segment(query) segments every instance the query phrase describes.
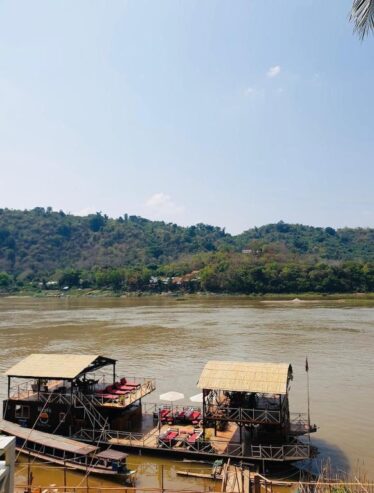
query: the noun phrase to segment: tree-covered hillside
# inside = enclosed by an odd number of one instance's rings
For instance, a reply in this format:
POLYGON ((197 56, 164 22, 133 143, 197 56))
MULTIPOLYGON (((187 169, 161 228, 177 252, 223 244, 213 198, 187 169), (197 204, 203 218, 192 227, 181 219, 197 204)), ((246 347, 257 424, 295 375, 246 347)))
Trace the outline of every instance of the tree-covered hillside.
POLYGON ((87 269, 98 267, 134 266, 166 263, 184 254, 211 251, 215 250, 220 241, 226 237, 225 232, 217 227, 200 224, 186 228, 162 222, 151 221, 137 216, 125 215, 117 219, 111 219, 99 213, 83 217, 53 211, 49 208, 37 208, 27 211, 0 209, 0 270, 24 278, 49 274, 58 269, 72 268, 87 269))
POLYGON ((114 220, 100 213, 82 217, 42 208, 36 208, 30 211, 0 209, 0 290, 20 286, 25 282, 35 282, 47 286, 47 281, 58 283, 53 285, 73 287, 108 288, 118 290, 163 290, 184 288, 190 290, 203 289, 216 292, 273 293, 312 291, 329 292, 370 291, 374 289, 374 229, 346 228, 338 230, 288 224, 281 222, 251 229, 236 236, 229 235, 222 228, 201 224, 189 227, 125 215, 114 220))
POLYGON ((330 227, 325 228, 308 226, 296 224, 288 224, 281 221, 279 223, 266 225, 258 228, 254 228, 244 232, 235 238, 235 246, 243 248, 250 248, 259 249, 275 243, 283 243, 289 251, 302 255, 312 255, 317 258, 344 261, 342 260, 370 261, 374 260, 374 229, 354 228, 345 228, 336 230, 330 227))

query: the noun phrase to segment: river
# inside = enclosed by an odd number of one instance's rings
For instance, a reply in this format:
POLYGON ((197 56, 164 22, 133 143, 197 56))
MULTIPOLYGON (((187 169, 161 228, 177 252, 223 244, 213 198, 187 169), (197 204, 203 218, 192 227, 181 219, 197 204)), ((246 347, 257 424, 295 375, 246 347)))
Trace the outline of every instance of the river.
MULTIPOLYGON (((131 298, 0 298, 0 369, 1 373, 28 354, 35 352, 59 352, 101 354, 119 359, 118 373, 125 375, 148 376, 157 378, 157 391, 147 400, 156 401, 160 393, 172 390, 182 391, 187 398, 197 393, 196 382, 205 363, 211 359, 280 362, 292 363, 294 374, 290 397, 292 412, 307 410, 307 383, 305 369, 305 357, 309 360, 311 419, 319 428, 311 440, 321 450, 315 467, 329 457, 335 467, 347 471, 365 470, 372 479, 374 473, 374 302, 332 301, 297 302, 255 301, 244 298, 171 298, 167 297, 131 298)), ((200 481, 186 478, 177 480, 182 487, 201 488, 200 481)), ((165 480, 176 486, 175 467, 169 463, 165 480)), ((139 480, 142 486, 152 484, 152 477, 160 477, 160 471, 153 472, 139 480)), ((153 458, 130 458, 129 462, 138 463, 158 462, 153 458)), ((6 392, 6 378, 1 379, 0 395, 4 399, 6 392)), ((20 468, 19 481, 24 473, 20 468)), ((205 488, 215 488, 210 483, 205 488)))

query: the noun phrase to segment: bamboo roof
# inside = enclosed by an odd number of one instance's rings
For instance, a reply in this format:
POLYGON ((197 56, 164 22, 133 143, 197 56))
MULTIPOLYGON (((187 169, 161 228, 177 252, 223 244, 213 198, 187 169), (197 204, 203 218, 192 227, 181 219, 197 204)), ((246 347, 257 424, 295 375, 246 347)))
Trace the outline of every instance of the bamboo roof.
POLYGON ((106 365, 115 363, 115 360, 98 355, 55 354, 54 352, 47 354, 31 354, 8 370, 4 373, 9 377, 30 378, 43 378, 52 379, 71 380, 86 372, 93 371, 106 365))
POLYGON ((119 460, 121 461, 128 457, 128 454, 125 453, 117 450, 111 449, 107 449, 105 450, 100 452, 96 454, 96 457, 99 458, 115 460, 119 460))
POLYGON ((292 366, 286 363, 269 363, 247 362, 213 361, 209 361, 205 366, 202 372, 197 386, 201 389, 210 389, 243 392, 248 392, 268 394, 286 394, 288 390, 288 384, 290 379, 292 379, 292 366))
POLYGON ((80 455, 87 455, 96 451, 96 447, 91 445, 85 444, 59 435, 55 435, 23 427, 15 423, 4 420, 0 420, 0 430, 7 434, 26 440, 40 444, 52 448, 69 452, 80 455))

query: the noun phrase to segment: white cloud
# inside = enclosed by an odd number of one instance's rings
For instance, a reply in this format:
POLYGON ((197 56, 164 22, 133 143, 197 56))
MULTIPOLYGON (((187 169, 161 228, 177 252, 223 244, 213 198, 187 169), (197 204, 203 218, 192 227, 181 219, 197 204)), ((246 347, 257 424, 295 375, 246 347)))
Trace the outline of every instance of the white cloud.
POLYGON ((73 215, 80 216, 86 216, 90 214, 95 214, 98 210, 98 209, 94 207, 89 206, 80 210, 73 212, 73 215))
POLYGON ((268 71, 267 70, 267 75, 269 78, 273 78, 279 75, 281 71, 281 69, 280 65, 278 65, 270 67, 268 71))
POLYGON ((156 217, 160 219, 169 219, 174 218, 184 212, 185 208, 182 206, 177 204, 172 200, 171 196, 162 192, 157 192, 147 199, 145 203, 147 213, 153 217, 156 217))

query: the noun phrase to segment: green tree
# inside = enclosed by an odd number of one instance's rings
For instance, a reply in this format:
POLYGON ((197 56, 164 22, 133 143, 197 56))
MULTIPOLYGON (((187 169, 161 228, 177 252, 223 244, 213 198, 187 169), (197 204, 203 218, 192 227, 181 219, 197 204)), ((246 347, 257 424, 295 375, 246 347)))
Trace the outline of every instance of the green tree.
POLYGON ((354 23, 354 29, 362 40, 367 36, 370 31, 374 31, 374 0, 354 0, 350 16, 350 20, 354 23))
POLYGON ((94 232, 97 232, 101 230, 105 225, 108 219, 99 212, 96 213, 96 214, 90 217, 89 221, 89 225, 90 229, 94 232))
POLYGON ((0 272, 0 288, 6 288, 10 287, 13 282, 13 280, 11 276, 5 272, 0 272))

